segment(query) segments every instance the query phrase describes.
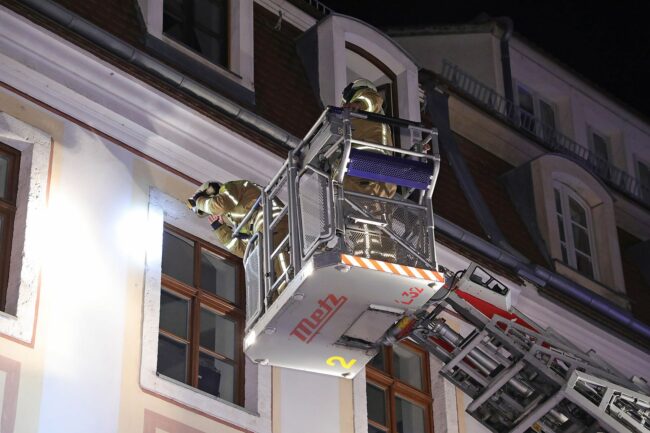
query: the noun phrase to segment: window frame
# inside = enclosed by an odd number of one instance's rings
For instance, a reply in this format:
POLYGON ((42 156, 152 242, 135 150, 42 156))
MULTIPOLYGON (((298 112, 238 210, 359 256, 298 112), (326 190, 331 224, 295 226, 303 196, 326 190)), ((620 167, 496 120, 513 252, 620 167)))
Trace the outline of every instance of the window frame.
POLYGON ((4 257, 0 257, 0 311, 5 312, 9 282, 10 263, 12 252, 13 234, 15 217, 18 206, 17 200, 21 157, 21 152, 13 147, 6 144, 0 141, 0 155, 8 155, 9 157, 7 172, 7 182, 5 185, 5 189, 8 194, 6 198, 0 198, 0 214, 4 216, 5 220, 0 241, 0 250, 5 252, 4 257))
MULTIPOLYGON (((201 309, 205 308, 231 320, 235 323, 235 350, 233 364, 235 371, 235 394, 233 403, 243 407, 245 399, 244 382, 244 362, 243 341, 245 322, 244 268, 240 258, 168 223, 164 223, 164 230, 181 236, 194 242, 193 273, 193 288, 186 284, 162 272, 161 277, 161 291, 166 291, 189 301, 189 321, 188 338, 182 342, 188 345, 189 354, 188 359, 189 381, 186 373, 186 384, 198 389, 199 363, 200 353, 205 354, 228 364, 229 357, 200 346, 200 325, 201 309), (227 300, 200 288, 200 267, 202 250, 208 251, 236 265, 237 270, 235 296, 235 304, 227 300)), ((179 337, 159 327, 159 333, 169 339, 180 341, 179 337)))
MULTIPOLYGON (((180 44, 183 48, 191 51, 194 55, 198 56, 205 61, 213 65, 232 71, 231 46, 231 37, 232 17, 230 12, 232 7, 231 0, 222 0, 224 3, 224 10, 226 11, 224 35, 220 35, 226 39, 224 44, 226 52, 225 57, 225 63, 217 62, 186 43, 165 32, 164 26, 162 30, 162 35, 166 41, 173 41, 174 44, 180 44)), ((216 32, 211 29, 204 29, 202 25, 196 25, 195 20, 192 18, 188 20, 195 24, 190 27, 193 29, 197 29, 216 37, 216 32)), ((180 0, 183 4, 182 8, 187 8, 186 2, 195 2, 198 0, 180 0)), ((187 25, 186 21, 180 20, 183 26, 183 30, 187 31, 187 25)), ((165 0, 163 0, 163 23, 164 25, 165 5, 164 7, 165 0)), ((219 1, 217 0, 204 0, 210 2, 219 1)))
POLYGON ((521 127, 532 134, 541 138, 549 141, 553 139, 553 134, 551 133, 547 138, 546 134, 547 128, 552 128, 553 131, 559 131, 558 120, 558 114, 557 105, 550 100, 544 97, 526 85, 520 82, 515 82, 515 99, 516 111, 521 127), (532 96, 533 108, 533 113, 529 113, 528 111, 520 109, 520 88, 532 96), (553 125, 547 125, 542 123, 543 119, 541 113, 540 102, 542 102, 550 108, 553 114, 553 125), (532 129, 527 128, 521 125, 520 112, 523 111, 532 115, 535 120, 532 129))
MULTIPOLYGON (((597 251, 594 238, 593 223, 593 219, 591 213, 591 208, 583 198, 564 183, 557 181, 553 181, 553 188, 554 192, 557 190, 559 194, 562 208, 562 215, 558 214, 557 209, 555 209, 555 215, 561 217, 566 241, 567 259, 564 263, 585 277, 596 281, 600 281, 600 274, 597 251), (580 272, 577 267, 577 254, 587 255, 583 252, 576 252, 575 240, 573 236, 572 224, 574 223, 570 216, 569 201, 569 197, 575 201, 585 212, 587 227, 581 227, 586 230, 588 237, 591 255, 589 256, 592 266, 592 275, 591 277, 580 272)), ((559 231, 559 225, 557 235, 561 245, 563 245, 559 231)))
POLYGON ((245 356, 245 406, 239 406, 157 373, 158 343, 160 311, 160 299, 162 291, 162 251, 164 224, 168 223, 203 240, 208 240, 219 247, 224 247, 216 239, 206 219, 197 218, 187 207, 184 202, 184 197, 191 193, 197 186, 187 184, 183 191, 171 196, 155 187, 151 187, 149 194, 145 241, 144 293, 143 297, 141 349, 139 383, 142 390, 146 393, 186 409, 198 412, 214 419, 218 422, 233 425, 254 433, 270 431, 272 427, 272 367, 255 364, 245 356))
POLYGON ((383 351, 385 370, 380 370, 368 364, 366 368, 366 386, 370 384, 385 391, 386 399, 386 405, 385 412, 389 429, 367 418, 367 424, 388 433, 397 433, 395 405, 397 396, 424 409, 425 432, 434 433, 433 406, 433 398, 431 394, 431 382, 429 360, 429 353, 412 342, 404 339, 399 344, 418 354, 421 360, 420 364, 423 389, 420 390, 397 378, 393 369, 393 347, 384 347, 383 351))

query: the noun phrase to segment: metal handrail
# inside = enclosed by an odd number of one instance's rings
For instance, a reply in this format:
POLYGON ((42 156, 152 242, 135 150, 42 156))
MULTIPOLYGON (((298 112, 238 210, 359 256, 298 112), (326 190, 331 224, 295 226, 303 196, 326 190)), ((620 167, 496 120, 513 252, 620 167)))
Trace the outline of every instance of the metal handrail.
POLYGON ((650 190, 641 184, 639 180, 625 171, 613 165, 608 161, 560 132, 554 127, 546 124, 539 118, 523 110, 488 86, 478 80, 447 60, 443 60, 442 77, 451 84, 465 96, 517 129, 533 136, 550 151, 564 154, 578 160, 581 165, 607 183, 611 187, 643 205, 650 207, 650 190))

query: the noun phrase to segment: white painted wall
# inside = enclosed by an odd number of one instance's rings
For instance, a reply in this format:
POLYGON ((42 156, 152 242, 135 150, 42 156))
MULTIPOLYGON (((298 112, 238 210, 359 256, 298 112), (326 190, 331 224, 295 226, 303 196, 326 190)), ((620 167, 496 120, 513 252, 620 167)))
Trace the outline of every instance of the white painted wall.
POLYGON ((606 135, 611 139, 611 155, 613 164, 636 177, 637 173, 635 165, 636 159, 650 160, 650 125, 647 119, 640 118, 630 110, 608 97, 556 63, 527 46, 524 42, 515 38, 511 42, 511 64, 513 79, 524 83, 545 98, 555 103, 559 110, 559 123, 561 131, 581 145, 588 147, 589 125, 606 135))
POLYGON ((499 44, 498 38, 489 33, 471 33, 467 34, 447 34, 420 36, 397 36, 393 38, 414 56, 422 68, 439 73, 442 71, 443 60, 447 60, 456 65, 482 82, 503 95, 502 74, 501 70, 499 44))

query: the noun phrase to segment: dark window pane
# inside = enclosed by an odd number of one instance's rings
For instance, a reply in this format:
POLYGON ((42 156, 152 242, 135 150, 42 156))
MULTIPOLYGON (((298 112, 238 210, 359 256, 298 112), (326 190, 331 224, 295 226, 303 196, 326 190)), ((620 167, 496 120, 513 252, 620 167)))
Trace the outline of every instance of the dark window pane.
POLYGON ((235 322, 205 309, 201 309, 200 324, 200 345, 205 348, 208 349, 232 359, 234 358, 235 348, 235 330, 236 332, 235 322))
POLYGON ((564 263, 568 263, 568 260, 566 248, 564 244, 561 244, 562 260, 564 263))
POLYGON ((425 433, 425 416, 424 409, 410 402, 399 397, 395 397, 395 411, 397 431, 399 433, 425 433))
POLYGON ((577 265, 576 267, 579 272, 584 275, 588 277, 593 279, 594 276, 592 263, 590 258, 581 254, 576 251, 576 261, 577 265))
POLYGON ((519 98, 519 104, 520 108, 530 114, 534 114, 534 104, 532 94, 519 86, 518 90, 519 98))
POLYGON ((539 102, 540 112, 541 119, 543 124, 547 127, 553 129, 555 128, 555 118, 554 111, 551 105, 550 105, 545 102, 540 100, 539 102))
POLYGON ((563 219, 559 216, 557 216, 557 220, 560 237, 561 242, 565 242, 566 240, 564 230, 564 223, 563 219))
POLYGON ((380 349, 379 353, 374 357, 372 358, 370 362, 370 366, 379 370, 385 371, 385 365, 384 350, 380 349))
POLYGON ((198 388, 203 391, 230 402, 234 402, 236 395, 234 384, 235 384, 235 371, 234 367, 201 352, 199 359, 199 367, 198 388))
POLYGON ((221 35, 225 35, 227 22, 227 13, 226 2, 222 1, 208 0, 194 0, 194 19, 195 24, 207 29, 216 34, 221 35))
POLYGON ((650 201, 650 166, 647 165, 641 162, 638 162, 638 167, 639 179, 641 190, 641 195, 643 199, 650 201))
POLYGON ((8 182, 10 162, 6 156, 0 154, 0 198, 5 199, 7 196, 7 190, 6 192, 8 182))
POLYGON ((371 384, 367 383, 366 392, 367 390, 367 410, 369 419, 383 425, 386 425, 386 399, 385 392, 381 389, 371 384))
POLYGON ((221 39, 214 36, 201 30, 197 29, 196 31, 196 35, 198 46, 198 51, 211 61, 218 64, 226 64, 226 48, 221 39))
POLYGON ((161 293, 160 316, 160 328, 170 332, 180 337, 187 339, 188 333, 189 301, 181 298, 164 290, 161 293))
POLYGON ((382 430, 369 424, 368 427, 368 433, 384 433, 385 431, 386 430, 382 430))
POLYGON ((159 335, 158 346, 158 360, 157 371, 163 375, 187 384, 187 347, 185 344, 174 341, 162 335, 159 335))
POLYGON ((574 241, 574 245, 577 250, 589 256, 591 255, 589 239, 589 235, 585 229, 574 224, 572 224, 572 228, 574 241))
POLYGON ((558 190, 556 189, 554 189, 554 193, 556 209, 559 214, 562 214, 562 208, 560 194, 558 190))
POLYGON ((596 133, 593 133, 592 136, 594 151, 597 157, 604 161, 608 161, 608 144, 606 139, 602 136, 596 133))
POLYGON ((165 231, 163 239, 162 270, 163 273, 175 279, 193 287, 194 244, 192 241, 175 234, 165 231))
POLYGON ((393 345, 393 373, 396 378, 416 388, 421 390, 423 389, 422 370, 422 359, 420 355, 401 345, 393 345))
POLYGON ((201 255, 201 288, 204 290, 214 294, 234 303, 236 300, 235 293, 237 282, 237 267, 218 256, 206 250, 202 250, 201 255))
POLYGON ((568 199, 571 218, 572 221, 579 224, 584 227, 587 227, 587 218, 585 209, 576 201, 570 197, 568 199))

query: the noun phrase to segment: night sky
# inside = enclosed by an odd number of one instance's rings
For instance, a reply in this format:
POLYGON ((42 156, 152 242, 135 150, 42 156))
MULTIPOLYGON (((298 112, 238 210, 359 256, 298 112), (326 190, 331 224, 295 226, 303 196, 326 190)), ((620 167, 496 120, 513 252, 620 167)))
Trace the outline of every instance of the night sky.
POLYGON ((357 17, 381 29, 399 26, 467 23, 483 12, 493 16, 508 16, 513 19, 515 32, 519 34, 612 96, 633 108, 646 119, 650 121, 650 15, 646 10, 648 2, 606 1, 501 1, 455 0, 447 2, 429 1, 345 0, 320 0, 336 12, 357 17))

